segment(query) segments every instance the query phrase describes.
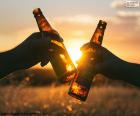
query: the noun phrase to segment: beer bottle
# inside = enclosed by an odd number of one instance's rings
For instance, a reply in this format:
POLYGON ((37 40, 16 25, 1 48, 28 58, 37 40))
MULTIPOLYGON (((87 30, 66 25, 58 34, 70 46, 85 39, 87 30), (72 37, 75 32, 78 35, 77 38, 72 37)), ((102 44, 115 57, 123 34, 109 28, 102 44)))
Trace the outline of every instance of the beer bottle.
POLYGON ((40 8, 37 8, 33 10, 33 13, 38 25, 40 31, 50 32, 58 36, 54 36, 51 38, 50 53, 50 61, 52 66, 54 70, 54 71, 59 79, 59 81, 66 82, 64 81, 69 81, 70 74, 71 76, 75 71, 76 73, 76 69, 66 49, 62 41, 60 40, 63 40, 60 36, 58 32, 51 27, 51 26, 47 20, 44 16, 40 8))
MULTIPOLYGON (((92 81, 95 74, 93 74, 93 69, 89 69, 88 66, 88 64, 86 64, 86 61, 90 61, 95 60, 94 58, 94 54, 96 51, 96 49, 94 48, 87 48, 87 49, 83 51, 83 55, 82 56, 78 62, 78 71, 75 75, 73 81, 71 83, 70 88, 68 93, 69 95, 74 97, 82 101, 85 101, 88 95, 90 87, 91 87, 92 81)), ((94 33, 90 41, 90 44, 93 44, 97 47, 101 46, 103 39, 104 33, 107 23, 104 21, 100 20, 94 33)), ((97 61, 100 62, 100 61, 101 60, 97 61)), ((97 62, 96 60, 95 62, 97 62)))

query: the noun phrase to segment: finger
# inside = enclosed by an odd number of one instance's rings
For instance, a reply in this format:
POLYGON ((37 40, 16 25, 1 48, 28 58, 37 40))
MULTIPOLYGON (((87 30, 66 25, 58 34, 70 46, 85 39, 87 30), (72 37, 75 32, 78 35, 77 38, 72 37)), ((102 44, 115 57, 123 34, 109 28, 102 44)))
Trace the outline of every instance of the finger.
POLYGON ((90 43, 87 43, 83 45, 80 49, 81 51, 85 50, 90 47, 90 43))
POLYGON ((49 51, 51 52, 64 53, 66 52, 64 47, 63 49, 63 46, 60 46, 56 44, 52 43, 50 45, 49 51))
POLYGON ((32 38, 36 37, 40 37, 41 35, 41 33, 39 32, 35 32, 31 34, 31 37, 34 37, 32 38))
POLYGON ((91 48, 95 49, 93 48, 97 49, 100 47, 100 46, 92 42, 90 42, 85 44, 79 49, 82 51, 84 51, 91 48))
POLYGON ((40 62, 41 67, 43 67, 49 63, 50 62, 46 60, 42 60, 41 64, 40 62))
POLYGON ((45 58, 41 61, 40 65, 43 67, 49 63, 50 59, 49 58, 45 58))
POLYGON ((55 40, 61 42, 63 42, 63 39, 60 37, 61 36, 57 34, 52 32, 42 32, 43 34, 42 33, 43 36, 41 37, 46 38, 51 41, 51 40, 55 40))
POLYGON ((41 32, 41 38, 48 41, 49 43, 51 41, 49 37, 50 36, 48 32, 41 32))

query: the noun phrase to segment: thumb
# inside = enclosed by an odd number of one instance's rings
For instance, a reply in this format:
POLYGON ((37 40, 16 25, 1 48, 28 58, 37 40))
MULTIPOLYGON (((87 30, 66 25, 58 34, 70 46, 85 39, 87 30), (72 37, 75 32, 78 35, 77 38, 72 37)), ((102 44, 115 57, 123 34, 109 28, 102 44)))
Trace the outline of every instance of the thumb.
POLYGON ((40 64, 42 67, 43 67, 49 63, 50 59, 47 57, 45 58, 43 58, 40 64))

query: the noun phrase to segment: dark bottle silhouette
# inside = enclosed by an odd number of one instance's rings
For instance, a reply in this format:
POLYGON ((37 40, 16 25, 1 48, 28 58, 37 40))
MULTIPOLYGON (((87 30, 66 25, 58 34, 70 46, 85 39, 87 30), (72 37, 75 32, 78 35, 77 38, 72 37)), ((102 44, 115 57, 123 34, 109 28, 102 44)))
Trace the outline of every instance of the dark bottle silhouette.
MULTIPOLYGON (((86 63, 87 60, 94 62, 99 62, 102 60, 100 59, 94 59, 94 54, 96 51, 96 49, 92 48, 87 48, 87 49, 83 51, 83 54, 81 58, 79 59, 78 64, 78 73, 76 73, 74 78, 72 82, 71 81, 71 85, 68 93, 69 95, 74 97, 82 101, 85 101, 88 95, 92 82, 94 75, 92 70, 93 70, 95 69, 89 69, 86 63), (92 74, 91 72, 92 71, 92 74)), ((94 33, 90 41, 90 44, 94 45, 98 47, 101 46, 103 39, 104 33, 107 23, 104 21, 100 20, 94 33)))
POLYGON ((38 25, 40 31, 52 32, 53 33, 57 35, 58 36, 53 36, 53 38, 52 38, 50 47, 52 47, 52 49, 50 49, 50 61, 53 68, 58 78, 58 80, 64 82, 69 81, 69 77, 72 77, 69 75, 71 75, 76 72, 76 69, 66 49, 63 43, 63 42, 60 41, 64 39, 62 39, 57 31, 53 29, 47 20, 42 13, 41 9, 39 8, 37 8, 33 10, 33 13, 38 25))

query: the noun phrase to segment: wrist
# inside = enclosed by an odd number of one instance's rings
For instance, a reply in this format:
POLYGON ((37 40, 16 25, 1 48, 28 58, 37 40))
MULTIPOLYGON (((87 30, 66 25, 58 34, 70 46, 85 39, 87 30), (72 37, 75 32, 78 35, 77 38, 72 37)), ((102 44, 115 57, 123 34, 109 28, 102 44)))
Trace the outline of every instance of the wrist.
POLYGON ((13 71, 16 67, 14 67, 14 60, 13 62, 14 56, 11 52, 12 51, 8 51, 6 52, 0 53, 0 78, 1 78, 7 75, 13 71))
POLYGON ((123 67, 123 75, 122 73, 123 77, 122 75, 124 81, 125 81, 136 86, 139 86, 140 88, 140 80, 139 76, 140 72, 140 65, 135 63, 125 62, 124 66, 123 67))
POLYGON ((124 77, 122 75, 124 72, 124 68, 127 64, 127 62, 123 60, 119 59, 114 59, 116 60, 112 61, 105 65, 102 72, 103 72, 103 76, 104 75, 111 79, 119 80, 123 80, 124 77))

